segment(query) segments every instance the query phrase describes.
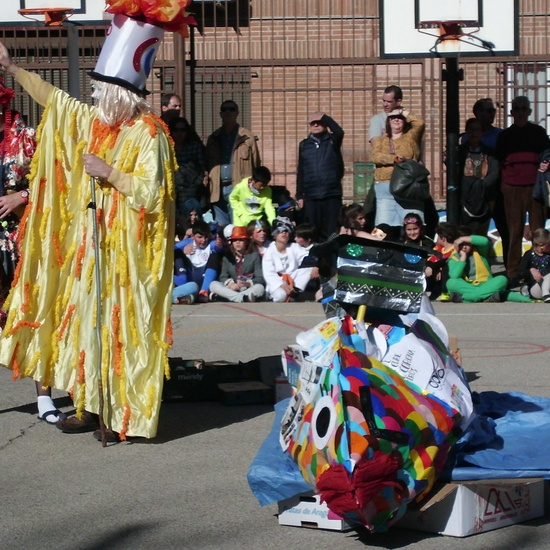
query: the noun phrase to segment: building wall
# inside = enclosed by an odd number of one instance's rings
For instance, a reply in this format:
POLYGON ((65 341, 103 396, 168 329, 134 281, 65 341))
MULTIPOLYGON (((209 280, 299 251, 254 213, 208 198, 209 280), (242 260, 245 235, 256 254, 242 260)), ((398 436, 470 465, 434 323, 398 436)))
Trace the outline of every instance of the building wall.
MULTIPOLYGON (((307 114, 319 108, 332 115, 345 128, 344 153, 346 172, 344 187, 346 198, 355 198, 353 192, 354 172, 363 168, 370 154, 367 136, 370 116, 379 111, 382 92, 389 83, 403 87, 406 107, 422 116, 426 122, 424 160, 432 173, 432 192, 437 201, 444 198, 445 174, 441 159, 445 144, 446 88, 441 76, 446 61, 438 59, 379 60, 379 2, 375 0, 275 0, 268 2, 252 0, 248 24, 232 28, 216 26, 224 17, 219 9, 195 41, 196 66, 208 66, 211 72, 221 67, 226 72, 230 66, 248 67, 251 75, 249 108, 243 114, 243 123, 256 132, 265 164, 273 170, 276 183, 294 187, 298 142, 308 134, 307 114)), ((526 89, 507 81, 507 64, 512 63, 526 72, 549 51, 549 24, 550 8, 548 0, 519 0, 519 56, 511 58, 460 58, 460 66, 465 74, 460 86, 460 124, 462 129, 474 103, 480 97, 493 97, 498 107, 495 125, 508 126, 509 99, 526 89)), ((217 105, 234 92, 219 87, 210 103, 212 111, 197 117, 198 131, 205 137, 218 122, 217 105)), ((533 120, 546 126, 548 111, 546 86, 541 79, 530 88, 536 95, 533 120)))
MULTIPOLYGON (((445 176, 441 158, 445 145, 445 84, 442 80, 443 59, 434 58, 424 59, 383 60, 379 58, 379 0, 237 0, 194 4, 199 27, 184 42, 168 34, 148 84, 153 105, 159 109, 161 92, 174 91, 184 98, 188 118, 193 119, 198 132, 204 139, 219 125, 219 104, 230 96, 241 106, 241 123, 256 133, 264 163, 274 172, 274 183, 294 189, 298 142, 308 134, 307 115, 318 108, 334 117, 346 131, 343 150, 346 168, 344 187, 346 199, 362 199, 354 194, 354 184, 369 159, 368 130, 370 117, 381 110, 381 94, 388 84, 397 84, 403 88, 406 107, 422 116, 426 122, 424 159, 432 174, 432 195, 441 201, 445 194, 445 176), (192 90, 190 85, 194 77, 196 83, 192 90)), ((549 112, 547 55, 550 47, 550 0, 519 0, 519 55, 512 57, 459 58, 459 66, 464 70, 464 79, 460 84, 460 126, 464 126, 475 100, 481 97, 493 97, 498 107, 495 125, 506 127, 509 123, 509 102, 514 95, 526 93, 534 99, 532 120, 546 127, 549 112)), ((33 39, 32 53, 22 45, 26 39, 21 28, 16 32, 4 26, 0 28, 0 37, 16 49, 18 62, 32 69, 37 69, 60 86, 65 86, 67 63, 63 31, 44 31, 33 39)), ((96 31, 83 27, 80 31, 81 60, 80 64, 82 99, 89 101, 89 81, 85 71, 92 69, 101 44, 103 30, 96 31)), ((32 121, 37 121, 40 112, 23 94, 19 100, 32 121)))

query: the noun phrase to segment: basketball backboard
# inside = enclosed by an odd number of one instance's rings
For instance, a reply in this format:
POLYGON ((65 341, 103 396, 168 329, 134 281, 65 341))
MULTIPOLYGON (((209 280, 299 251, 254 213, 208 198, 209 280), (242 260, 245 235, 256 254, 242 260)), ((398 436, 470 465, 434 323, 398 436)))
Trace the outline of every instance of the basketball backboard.
POLYGON ((440 56, 444 57, 458 56, 518 55, 518 0, 380 0, 380 57, 385 58, 423 57, 440 56))
MULTIPOLYGON (((74 11, 69 21, 76 22, 85 22, 90 23, 96 21, 102 21, 110 17, 106 17, 104 13, 105 4, 103 0, 2 0, 2 16, 0 22, 0 26, 27 25, 31 24, 33 20, 18 13, 18 10, 50 8, 66 8, 74 11)), ((43 15, 31 16, 42 24, 44 20, 43 15)))

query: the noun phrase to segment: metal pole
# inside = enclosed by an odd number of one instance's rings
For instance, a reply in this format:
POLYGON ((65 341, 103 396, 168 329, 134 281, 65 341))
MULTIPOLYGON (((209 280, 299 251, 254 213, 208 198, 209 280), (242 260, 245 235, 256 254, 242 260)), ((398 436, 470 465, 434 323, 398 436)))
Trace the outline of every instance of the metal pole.
POLYGON ((453 223, 459 223, 460 193, 459 160, 459 83, 463 78, 463 71, 458 69, 458 57, 455 56, 446 58, 446 68, 443 72, 443 80, 447 82, 446 91, 446 131, 447 135, 446 148, 447 185, 446 198, 447 220, 453 223))
POLYGON ((74 23, 66 22, 68 45, 67 43, 68 63, 68 93, 76 99, 80 100, 79 66, 79 43, 78 28, 74 23))
POLYGON ((90 176, 91 197, 91 201, 88 205, 92 212, 93 240, 95 259, 96 291, 96 326, 97 348, 97 372, 98 388, 99 408, 98 412, 102 446, 106 448, 106 439, 105 426, 103 416, 104 403, 102 373, 102 340, 101 327, 102 317, 101 313, 102 309, 101 294, 100 246, 97 219, 97 206, 96 201, 95 178, 90 176))
MULTIPOLYGON (((195 129, 196 125, 196 60, 194 26, 190 26, 189 31, 189 46, 190 50, 189 73, 189 85, 190 89, 189 93, 190 105, 190 122, 192 127, 195 129)), ((184 70, 185 68, 185 62, 184 64, 184 70)))

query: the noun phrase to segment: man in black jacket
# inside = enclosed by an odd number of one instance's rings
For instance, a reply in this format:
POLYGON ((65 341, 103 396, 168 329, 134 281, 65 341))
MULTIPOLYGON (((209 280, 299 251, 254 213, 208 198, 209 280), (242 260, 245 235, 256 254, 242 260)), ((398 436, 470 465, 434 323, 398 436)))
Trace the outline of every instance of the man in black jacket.
POLYGON ((329 116, 319 111, 314 113, 309 117, 310 135, 300 143, 298 160, 296 197, 300 208, 304 208, 305 216, 308 222, 314 224, 324 238, 338 230, 338 216, 342 203, 342 185, 341 181, 344 173, 344 165, 341 150, 344 133, 343 129, 329 116))

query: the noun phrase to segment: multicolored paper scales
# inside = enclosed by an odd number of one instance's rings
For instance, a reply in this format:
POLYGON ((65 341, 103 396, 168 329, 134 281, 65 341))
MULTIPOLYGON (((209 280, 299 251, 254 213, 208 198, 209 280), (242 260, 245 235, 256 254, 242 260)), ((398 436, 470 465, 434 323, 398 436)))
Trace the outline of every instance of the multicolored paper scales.
POLYGON ((305 479, 334 512, 375 531, 382 531, 402 516, 408 503, 428 492, 442 469, 448 454, 460 431, 458 427, 462 418, 458 411, 404 379, 389 367, 353 349, 342 345, 347 338, 342 334, 329 367, 310 366, 306 384, 302 375, 297 395, 292 399, 282 424, 282 441, 299 467, 305 479), (316 391, 311 392, 311 383, 318 381, 316 391), (307 392, 301 391, 307 384, 307 392))

